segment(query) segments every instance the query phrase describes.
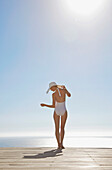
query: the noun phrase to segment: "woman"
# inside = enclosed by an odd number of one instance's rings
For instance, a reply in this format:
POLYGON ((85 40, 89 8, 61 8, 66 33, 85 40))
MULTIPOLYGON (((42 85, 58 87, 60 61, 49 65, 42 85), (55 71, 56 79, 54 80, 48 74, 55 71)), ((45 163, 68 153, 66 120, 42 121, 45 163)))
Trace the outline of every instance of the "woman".
POLYGON ((71 97, 71 95, 63 84, 63 86, 58 85, 54 82, 50 82, 52 83, 49 83, 49 88, 46 93, 50 92, 48 91, 50 90, 54 92, 52 95, 52 105, 42 104, 44 103, 39 104, 43 107, 44 106, 52 108, 56 108, 54 110, 54 114, 53 116, 55 124, 55 133, 58 145, 58 148, 63 149, 64 149, 63 143, 64 135, 64 129, 67 118, 67 112, 65 104, 66 94, 69 97, 71 97), (61 119, 61 130, 59 134, 59 127, 60 117, 61 119))

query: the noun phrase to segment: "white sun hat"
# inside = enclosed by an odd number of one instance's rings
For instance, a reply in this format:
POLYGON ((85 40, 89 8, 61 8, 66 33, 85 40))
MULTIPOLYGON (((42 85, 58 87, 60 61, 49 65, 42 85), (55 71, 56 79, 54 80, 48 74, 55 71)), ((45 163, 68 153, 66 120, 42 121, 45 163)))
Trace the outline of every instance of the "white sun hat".
POLYGON ((45 92, 48 93, 50 89, 50 88, 54 86, 58 86, 55 82, 51 82, 50 84, 49 82, 49 87, 47 91, 45 92))

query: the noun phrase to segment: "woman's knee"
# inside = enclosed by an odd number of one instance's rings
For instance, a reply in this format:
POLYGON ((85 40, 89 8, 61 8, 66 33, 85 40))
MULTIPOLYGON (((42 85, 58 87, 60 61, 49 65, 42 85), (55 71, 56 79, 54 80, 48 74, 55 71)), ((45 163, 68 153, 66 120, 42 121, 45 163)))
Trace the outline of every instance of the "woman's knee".
POLYGON ((59 128, 56 128, 55 131, 55 133, 59 133, 59 128))
POLYGON ((65 132, 64 127, 61 127, 61 132, 64 133, 65 132))
POLYGON ((59 136, 59 131, 56 130, 55 133, 56 136, 59 136))

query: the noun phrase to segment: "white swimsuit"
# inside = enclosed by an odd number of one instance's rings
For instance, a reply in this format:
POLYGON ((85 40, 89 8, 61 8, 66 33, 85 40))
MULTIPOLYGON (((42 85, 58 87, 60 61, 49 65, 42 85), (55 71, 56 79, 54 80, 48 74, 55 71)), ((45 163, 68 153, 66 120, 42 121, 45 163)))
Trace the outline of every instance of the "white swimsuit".
MULTIPOLYGON (((65 101, 63 102, 59 102, 55 101, 55 110, 56 114, 60 116, 64 115, 64 114, 66 111, 65 101)), ((59 90, 58 88, 59 96, 61 96, 61 94, 59 90)))

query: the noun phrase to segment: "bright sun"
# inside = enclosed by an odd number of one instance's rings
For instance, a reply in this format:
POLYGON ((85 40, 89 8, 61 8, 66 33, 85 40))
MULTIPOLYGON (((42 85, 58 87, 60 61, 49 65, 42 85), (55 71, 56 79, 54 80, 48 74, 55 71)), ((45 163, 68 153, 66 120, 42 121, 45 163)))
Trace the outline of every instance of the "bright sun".
POLYGON ((101 7, 104 3, 104 0, 66 0, 68 8, 69 8, 70 12, 75 14, 81 16, 85 17, 88 16, 95 14, 101 7))

